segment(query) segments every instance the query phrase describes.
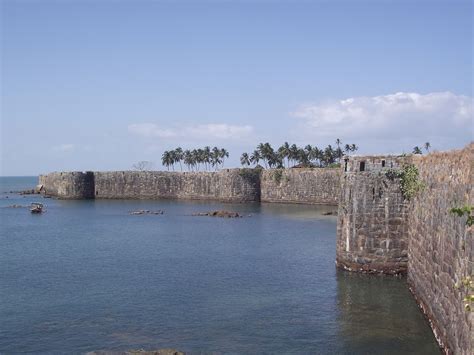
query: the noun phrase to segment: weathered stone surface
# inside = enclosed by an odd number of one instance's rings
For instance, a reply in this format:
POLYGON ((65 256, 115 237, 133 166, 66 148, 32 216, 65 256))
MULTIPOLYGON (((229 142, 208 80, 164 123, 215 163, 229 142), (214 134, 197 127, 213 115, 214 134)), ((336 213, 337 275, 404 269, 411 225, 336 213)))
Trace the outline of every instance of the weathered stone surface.
POLYGON ((94 172, 58 172, 39 176, 39 184, 43 186, 42 193, 48 195, 64 199, 81 199, 94 198, 94 172))
POLYGON ((336 205, 339 194, 339 179, 342 169, 273 169, 261 172, 255 169, 226 169, 216 172, 188 172, 136 171, 92 172, 85 173, 79 172, 72 172, 52 173, 40 176, 39 182, 45 195, 66 199, 94 198, 99 199, 157 199, 164 198, 187 199, 204 199, 234 202, 250 202, 254 201, 292 203, 319 204, 329 204, 336 205))
POLYGON ((272 169, 262 171, 261 184, 261 202, 268 202, 295 203, 306 204, 320 204, 337 205, 340 188, 340 181, 341 169, 319 168, 311 169, 272 169))
POLYGON ((395 274, 406 273, 407 267, 407 257, 406 252, 408 245, 406 204, 401 193, 398 180, 392 180, 386 177, 385 172, 381 170, 375 171, 351 172, 344 173, 341 178, 341 188, 340 201, 338 209, 337 244, 336 262, 339 267, 349 270, 370 273, 380 273, 395 274))
POLYGON ((468 229, 465 224, 466 218, 458 217, 449 212, 450 208, 474 204, 474 197, 472 191, 473 181, 474 143, 462 150, 443 153, 435 153, 425 156, 413 157, 413 163, 419 168, 420 178, 426 186, 414 199, 409 208, 408 217, 409 238, 408 253, 408 281, 411 289, 421 307, 429 319, 435 334, 448 353, 459 354, 472 354, 474 347, 474 312, 467 312, 464 308, 463 298, 465 293, 453 286, 466 276, 474 274, 474 237, 472 229, 468 229))
POLYGON ((403 273, 408 271, 408 281, 410 288, 422 310, 427 315, 436 337, 446 353, 461 354, 472 354, 474 342, 473 326, 474 312, 465 312, 463 300, 465 292, 453 286, 467 276, 474 274, 474 261, 473 230, 466 227, 466 217, 460 218, 449 212, 450 208, 474 205, 473 186, 474 143, 462 150, 430 154, 426 156, 392 157, 356 157, 348 160, 341 181, 341 191, 338 216, 337 239, 337 265, 347 270, 364 272, 403 273), (388 178, 386 173, 391 167, 396 168, 409 163, 418 167, 420 179, 426 187, 410 201, 403 200, 397 177, 388 178), (362 161, 364 170, 360 171, 362 161))

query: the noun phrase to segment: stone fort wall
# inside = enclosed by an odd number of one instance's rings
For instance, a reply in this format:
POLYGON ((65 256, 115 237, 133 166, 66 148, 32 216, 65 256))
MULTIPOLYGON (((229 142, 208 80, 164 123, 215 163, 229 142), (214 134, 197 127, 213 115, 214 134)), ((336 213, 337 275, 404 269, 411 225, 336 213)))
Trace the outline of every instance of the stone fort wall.
POLYGON ((462 150, 445 153, 435 153, 425 156, 413 158, 413 163, 418 167, 420 178, 425 185, 424 190, 417 194, 410 205, 408 211, 408 282, 415 297, 430 321, 435 334, 442 345, 451 354, 472 354, 474 347, 474 312, 465 311, 463 299, 466 295, 462 288, 458 289, 454 286, 467 276, 474 275, 474 236, 473 229, 466 226, 466 217, 462 218, 454 215, 448 211, 453 207, 474 206, 473 185, 474 143, 462 150))
POLYGON ((43 192, 48 195, 64 199, 87 199, 94 198, 95 176, 93 172, 56 172, 45 175, 39 175, 39 184, 43 186, 43 192))
POLYGON ((158 199, 162 198, 175 199, 208 199, 222 201, 246 202, 259 201, 260 195, 260 181, 257 173, 242 174, 240 169, 228 169, 217 172, 171 172, 151 171, 95 172, 95 198, 102 199, 158 199))
POLYGON ((65 199, 93 198, 100 199, 158 199, 162 198, 185 199, 196 199, 224 201, 247 202, 255 201, 270 202, 317 204, 328 204, 337 205, 339 190, 340 169, 274 169, 260 172, 254 169, 224 169, 217 172, 174 172, 152 171, 123 171, 101 172, 70 172, 54 173, 40 176, 40 183, 44 188, 45 193, 52 196, 65 199))
POLYGON ((319 204, 337 205, 339 196, 341 169, 317 168, 312 169, 274 169, 262 171, 261 182, 261 202, 284 203, 319 204))
POLYGON ((433 153, 426 156, 396 156, 354 157, 346 160, 341 181, 341 191, 338 210, 337 243, 336 263, 339 267, 353 271, 396 274, 407 273, 410 288, 420 306, 428 318, 436 337, 446 353, 471 354, 474 343, 473 312, 467 312, 464 307, 465 290, 454 287, 465 277, 474 275, 473 260, 474 249, 473 240, 473 230, 466 227, 466 217, 460 218, 449 212, 452 207, 474 206, 474 198, 472 193, 473 179, 472 174, 474 143, 462 150, 443 153, 433 153), (399 169, 405 164, 413 164, 418 168, 420 180, 425 186, 412 200, 405 200, 401 192, 399 179, 388 173, 390 169, 399 169))
POLYGON ((391 169, 397 169, 405 158, 393 156, 375 156, 373 157, 354 157, 345 161, 344 172, 341 178, 341 188, 339 200, 337 232, 337 249, 336 262, 339 267, 352 271, 360 271, 370 273, 376 273, 399 274, 406 273, 408 263, 407 204, 400 191, 398 178, 389 178, 386 173, 391 169))

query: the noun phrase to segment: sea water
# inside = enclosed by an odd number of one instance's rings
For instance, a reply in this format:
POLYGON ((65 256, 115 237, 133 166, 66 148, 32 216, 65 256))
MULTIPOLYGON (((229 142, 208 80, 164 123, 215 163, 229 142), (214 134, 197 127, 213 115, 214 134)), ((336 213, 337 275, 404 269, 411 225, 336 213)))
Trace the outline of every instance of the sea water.
POLYGON ((332 207, 268 204, 229 204, 167 200, 91 200, 73 201, 45 199, 37 195, 19 195, 11 192, 34 187, 38 181, 35 177, 5 178, 0 179, 0 353, 31 352, 84 352, 97 350, 157 349, 170 347, 189 352, 248 353, 389 354, 433 354, 440 353, 430 329, 416 305, 403 278, 361 275, 338 271, 335 266, 336 217, 323 215, 332 207), (235 219, 191 216, 195 213, 217 209, 236 211, 245 217, 235 219), (45 203, 45 214, 31 214, 26 207, 32 202, 45 203), (131 210, 164 210, 164 215, 130 215, 131 210))

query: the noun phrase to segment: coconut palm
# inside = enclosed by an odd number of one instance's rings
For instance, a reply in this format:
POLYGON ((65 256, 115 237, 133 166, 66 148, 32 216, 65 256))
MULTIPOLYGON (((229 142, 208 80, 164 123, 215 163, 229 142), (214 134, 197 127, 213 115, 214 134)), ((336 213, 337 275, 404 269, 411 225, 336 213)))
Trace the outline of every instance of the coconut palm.
POLYGON ((193 158, 192 154, 190 150, 185 150, 183 153, 183 161, 186 166, 187 166, 187 170, 189 171, 192 169, 193 165, 193 158))
POLYGON ((424 149, 425 147, 426 152, 429 152, 430 147, 431 149, 431 144, 428 142, 427 141, 424 145, 424 149))
POLYGON ((211 163, 213 167, 215 167, 216 172, 217 170, 219 165, 222 161, 221 160, 221 151, 219 148, 215 147, 213 147, 211 154, 211 163))
POLYGON ((250 159, 250 161, 256 165, 258 165, 260 161, 262 158, 260 153, 258 149, 257 149, 251 154, 250 159))
POLYGON ((413 152, 411 153, 416 154, 422 154, 422 151, 420 147, 416 146, 413 148, 413 152))
POLYGON ((289 167, 289 160, 290 146, 288 142, 284 142, 284 143, 278 150, 279 157, 282 159, 282 162, 285 158, 287 161, 287 167, 289 167))
POLYGON ((240 162, 242 166, 249 166, 251 162, 248 153, 246 153, 246 152, 242 154, 240 158, 240 162))
POLYGON ((298 160, 298 153, 299 149, 296 144, 292 144, 290 148, 289 149, 289 157, 290 161, 295 162, 298 160))
POLYGON ((174 154, 175 162, 179 163, 181 172, 183 170, 182 167, 182 163, 181 163, 183 159, 183 151, 181 147, 178 147, 174 150, 174 154))
POLYGON ((224 167, 224 165, 225 159, 229 157, 229 153, 225 148, 221 148, 220 151, 220 157, 222 161, 222 167, 224 167))
POLYGON ((162 164, 167 167, 167 168, 169 172, 169 168, 172 163, 172 156, 170 151, 165 151, 162 155, 161 161, 162 159, 162 164))
POLYGON ((309 166, 310 164, 309 159, 309 155, 307 150, 299 148, 297 152, 297 160, 299 164, 305 167, 309 166))

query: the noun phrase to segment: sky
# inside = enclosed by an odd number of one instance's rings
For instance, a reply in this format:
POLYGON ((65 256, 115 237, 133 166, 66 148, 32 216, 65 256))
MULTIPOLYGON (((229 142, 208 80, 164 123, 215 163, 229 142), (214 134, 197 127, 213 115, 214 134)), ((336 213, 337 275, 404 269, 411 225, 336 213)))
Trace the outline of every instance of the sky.
POLYGON ((238 166, 241 152, 251 152, 259 142, 269 142, 276 147, 285 142, 322 147, 339 140, 359 145, 358 154, 394 153, 411 152, 413 147, 429 141, 435 151, 459 148, 473 140, 473 2, 457 0, 263 1, 213 1, 17 0, 1 0, 1 113, 0 176, 30 175, 65 170, 128 170, 138 161, 152 161, 154 169, 161 169, 162 152, 179 146, 188 149, 210 146, 225 147, 231 154, 226 167, 238 166))

